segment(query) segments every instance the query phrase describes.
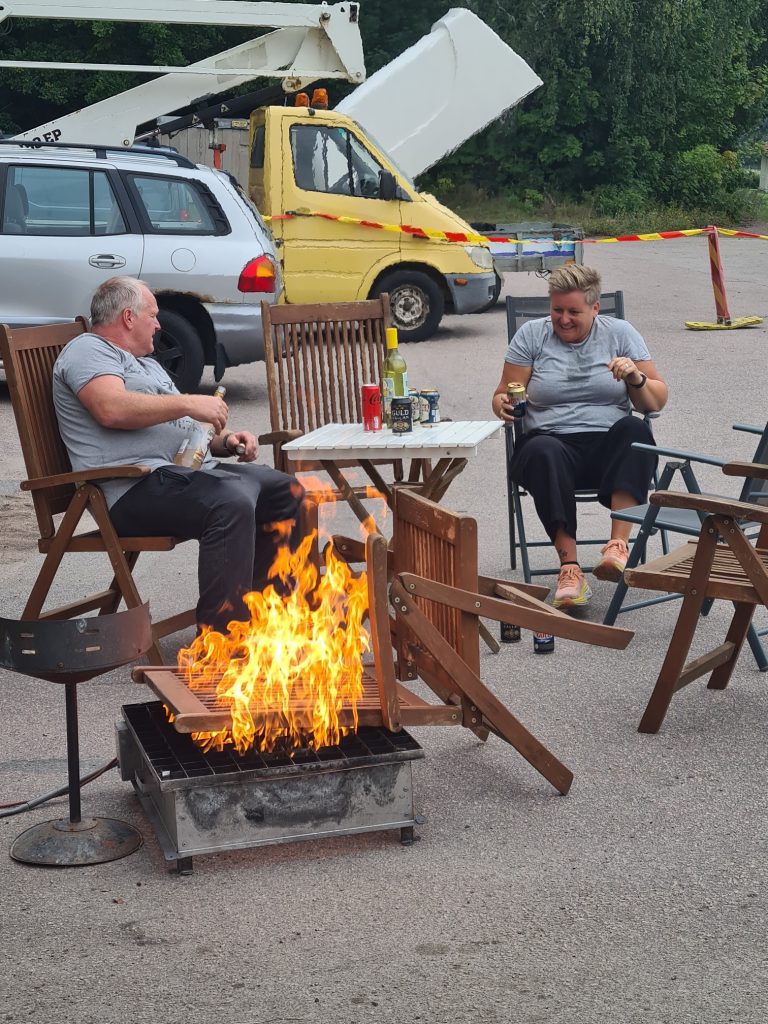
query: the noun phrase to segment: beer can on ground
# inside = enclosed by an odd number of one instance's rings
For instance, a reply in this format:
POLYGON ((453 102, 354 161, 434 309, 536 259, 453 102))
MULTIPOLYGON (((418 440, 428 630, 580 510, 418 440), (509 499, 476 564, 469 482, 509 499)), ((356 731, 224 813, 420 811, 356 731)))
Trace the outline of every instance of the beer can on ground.
POLYGON ((513 407, 512 415, 517 419, 521 418, 525 415, 526 409, 526 402, 525 398, 526 390, 523 384, 515 382, 507 383, 507 400, 513 407))
POLYGON ((500 625, 500 641, 503 643, 515 643, 521 641, 521 631, 519 625, 503 622, 500 625))
POLYGON ((382 417, 381 392, 378 385, 370 384, 365 384, 361 386, 362 411, 363 425, 365 431, 378 431, 382 429, 382 417))
POLYGON ((404 433, 412 431, 412 406, 410 397, 395 397, 391 399, 391 428, 394 433, 404 433))
POLYGON ((437 425, 440 421, 439 401, 440 395, 436 389, 423 389, 420 393, 421 400, 420 405, 421 414, 420 419, 422 426, 430 427, 437 425))
POLYGON ((554 651, 554 636, 543 632, 535 632, 533 637, 534 647, 534 653, 549 653, 554 651))

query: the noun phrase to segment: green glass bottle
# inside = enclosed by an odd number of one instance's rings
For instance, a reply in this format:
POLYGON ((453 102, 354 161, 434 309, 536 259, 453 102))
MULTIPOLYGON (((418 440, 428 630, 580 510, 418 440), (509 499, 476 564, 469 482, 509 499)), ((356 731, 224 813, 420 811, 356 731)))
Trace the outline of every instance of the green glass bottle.
POLYGON ((391 400, 395 397, 408 397, 408 382, 406 362, 399 350, 397 328, 391 327, 386 329, 386 337, 387 353, 382 366, 382 409, 385 425, 391 428, 391 400))

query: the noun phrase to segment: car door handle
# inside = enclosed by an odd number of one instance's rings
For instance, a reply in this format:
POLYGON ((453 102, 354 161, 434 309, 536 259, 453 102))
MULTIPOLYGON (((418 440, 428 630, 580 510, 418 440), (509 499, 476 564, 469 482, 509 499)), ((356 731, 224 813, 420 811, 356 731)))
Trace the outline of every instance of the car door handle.
POLYGON ((126 266, 126 259, 120 256, 109 254, 98 254, 90 257, 88 261, 91 266, 101 269, 118 269, 126 266))

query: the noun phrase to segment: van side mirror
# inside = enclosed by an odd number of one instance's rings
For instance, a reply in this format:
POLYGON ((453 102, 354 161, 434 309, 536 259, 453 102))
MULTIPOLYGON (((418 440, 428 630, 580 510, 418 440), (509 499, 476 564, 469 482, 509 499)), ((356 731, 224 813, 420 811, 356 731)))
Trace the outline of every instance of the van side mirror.
POLYGON ((380 170, 379 175, 379 198, 386 201, 390 201, 396 198, 398 190, 396 178, 391 172, 384 170, 380 170))

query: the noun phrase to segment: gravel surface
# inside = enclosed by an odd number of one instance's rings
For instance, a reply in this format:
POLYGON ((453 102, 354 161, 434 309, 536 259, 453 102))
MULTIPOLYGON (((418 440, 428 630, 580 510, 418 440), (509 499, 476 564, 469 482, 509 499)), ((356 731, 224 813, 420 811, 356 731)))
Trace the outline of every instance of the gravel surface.
MULTIPOLYGON (((669 641, 677 606, 664 604, 619 619, 637 635, 624 653, 558 640, 553 656, 534 657, 531 639, 482 656, 483 679, 576 775, 570 794, 562 798, 510 748, 494 737, 484 745, 464 729, 414 729, 427 754, 414 768, 417 805, 426 818, 417 845, 402 849, 395 833, 379 833, 198 857, 192 877, 170 875, 154 834, 129 785, 111 771, 83 790, 84 814, 122 817, 143 831, 144 847, 125 860, 77 870, 35 869, 6 859, 0 879, 4 959, 0 974, 0 1021, 69 1024, 214 1021, 220 1024, 415 1022, 446 1024, 518 1021, 522 1024, 762 1024, 768 1013, 765 866, 766 680, 746 650, 726 691, 709 692, 701 680, 676 696, 658 736, 635 731, 669 641)), ((766 326, 734 332, 688 332, 683 321, 715 319, 705 239, 587 247, 587 260, 602 269, 605 290, 624 288, 627 316, 643 334, 671 390, 670 404, 655 426, 658 442, 739 459, 749 458, 755 439, 731 431, 733 421, 766 423, 766 326)), ((1 671, 0 803, 52 791, 66 779, 62 688, 1 671)), ((505 349, 503 305, 484 315, 446 319, 435 341, 403 347, 413 384, 439 387, 445 416, 486 419, 505 349)), ((24 472, 5 386, 0 382, 0 553, 1 613, 18 618, 40 563, 29 499, 16 490, 24 472)), ((478 519, 481 572, 509 577, 502 441, 494 438, 450 488, 444 503, 478 519)), ((122 669, 79 687, 82 769, 98 767, 114 755, 114 725, 123 704, 151 699, 122 669)), ((766 242, 722 240, 731 314, 768 316, 766 242)), ((141 556, 136 575, 157 616, 194 602, 195 562, 183 547, 167 556, 141 556)), ((233 424, 268 427, 263 364, 231 371, 226 377, 233 424)), ((83 555, 67 559, 55 591, 69 601, 110 577, 104 560, 83 555)), ((62 800, 0 823, 0 843, 6 848, 29 825, 68 813, 62 800)), ((717 605, 698 631, 696 650, 722 639, 728 610, 717 605)), ((545 284, 532 275, 508 276, 505 290, 544 294, 545 284)), ((702 474, 702 487, 734 495, 740 484, 710 469, 702 474)), ((600 620, 611 597, 611 584, 596 582, 589 617, 600 620)), ((588 506, 583 531, 605 529, 606 512, 588 506)), ((190 636, 182 633, 165 644, 169 655, 190 636)), ((342 510, 336 528, 352 529, 342 510)))

